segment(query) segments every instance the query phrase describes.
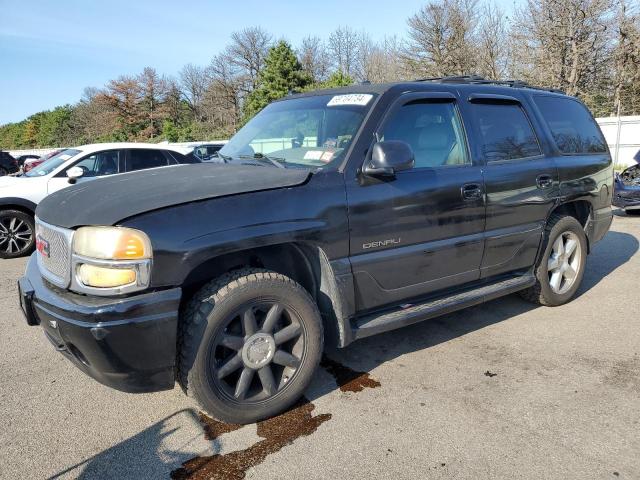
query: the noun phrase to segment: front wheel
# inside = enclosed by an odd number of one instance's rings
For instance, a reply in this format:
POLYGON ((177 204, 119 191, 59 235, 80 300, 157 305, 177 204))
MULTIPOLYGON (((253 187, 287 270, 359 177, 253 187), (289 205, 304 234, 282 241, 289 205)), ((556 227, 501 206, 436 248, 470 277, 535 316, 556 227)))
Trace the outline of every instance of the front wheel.
POLYGON ((534 303, 549 306, 558 306, 567 302, 574 296, 580 285, 584 274, 587 256, 587 240, 583 227, 574 217, 561 215, 552 215, 545 230, 544 241, 544 250, 536 266, 536 284, 520 293, 522 297, 534 303))
POLYGON ((0 258, 6 259, 19 257, 28 253, 33 249, 35 242, 35 227, 33 217, 26 213, 18 210, 4 210, 0 212, 0 258))
POLYGON ((206 285, 194 296, 181 320, 178 345, 178 379, 186 393, 193 396, 208 413, 223 421, 243 424, 250 423, 281 413, 300 397, 310 382, 319 362, 323 347, 322 321, 317 307, 307 291, 292 279, 280 274, 260 269, 242 269, 224 275, 206 285))

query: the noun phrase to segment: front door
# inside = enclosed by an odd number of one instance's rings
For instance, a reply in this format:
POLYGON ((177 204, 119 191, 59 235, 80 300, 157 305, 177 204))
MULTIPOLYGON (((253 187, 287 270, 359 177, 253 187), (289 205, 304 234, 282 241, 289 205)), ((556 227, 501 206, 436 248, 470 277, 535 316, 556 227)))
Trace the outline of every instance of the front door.
POLYGON ((484 191, 481 167, 473 164, 469 154, 465 132, 457 106, 457 98, 451 93, 404 94, 390 108, 376 135, 379 140, 400 140, 410 144, 415 155, 415 168, 397 173, 391 180, 378 180, 361 176, 347 183, 350 231, 350 252, 356 292, 356 307, 359 311, 394 305, 412 298, 417 299, 446 288, 477 280, 483 251, 483 235, 485 216, 484 191))
POLYGON ((83 176, 77 179, 78 184, 79 183, 104 176, 119 173, 123 163, 121 150, 107 150, 96 152, 85 157, 64 169, 53 177, 49 179, 47 186, 47 192, 50 194, 71 185, 67 176, 66 172, 69 168, 78 167, 83 170, 83 176))

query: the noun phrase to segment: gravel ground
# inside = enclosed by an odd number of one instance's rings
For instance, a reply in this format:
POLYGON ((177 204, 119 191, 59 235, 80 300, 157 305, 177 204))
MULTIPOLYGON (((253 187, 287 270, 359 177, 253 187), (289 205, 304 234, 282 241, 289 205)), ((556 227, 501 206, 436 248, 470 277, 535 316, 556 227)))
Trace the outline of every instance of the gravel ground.
POLYGON ((640 320, 638 299, 640 218, 617 214, 610 234, 593 250, 578 298, 561 308, 536 308, 514 295, 414 326, 360 341, 344 350, 330 352, 303 402, 290 412, 272 420, 240 428, 221 424, 200 416, 198 408, 177 389, 157 394, 133 395, 110 390, 89 379, 53 350, 39 329, 28 327, 18 312, 16 282, 25 267, 26 259, 0 260, 0 419, 0 478, 244 478, 454 478, 459 479, 514 478, 640 479, 640 320))

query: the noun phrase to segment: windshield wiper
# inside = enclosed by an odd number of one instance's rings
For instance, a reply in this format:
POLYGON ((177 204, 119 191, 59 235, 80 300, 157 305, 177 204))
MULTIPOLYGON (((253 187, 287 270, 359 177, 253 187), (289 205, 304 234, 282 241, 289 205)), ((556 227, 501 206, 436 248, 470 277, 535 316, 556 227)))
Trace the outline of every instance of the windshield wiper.
POLYGON ((286 163, 286 159, 282 158, 268 156, 261 153, 255 153, 253 156, 249 155, 241 155, 237 158, 244 159, 250 159, 260 161, 266 161, 272 165, 281 168, 286 168, 284 163, 286 163))

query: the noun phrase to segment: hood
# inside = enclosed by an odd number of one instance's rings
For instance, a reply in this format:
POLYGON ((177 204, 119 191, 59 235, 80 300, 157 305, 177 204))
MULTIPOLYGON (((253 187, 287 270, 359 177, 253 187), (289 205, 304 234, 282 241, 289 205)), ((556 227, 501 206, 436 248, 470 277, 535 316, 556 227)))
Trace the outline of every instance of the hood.
POLYGON ((274 167, 202 163, 200 164, 180 165, 128 173, 84 182, 49 195, 37 206, 36 215, 44 222, 65 228, 72 228, 85 225, 113 225, 124 219, 150 211, 194 201, 256 191, 295 186, 306 182, 310 175, 310 171, 298 169, 282 169, 274 167))

